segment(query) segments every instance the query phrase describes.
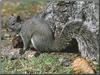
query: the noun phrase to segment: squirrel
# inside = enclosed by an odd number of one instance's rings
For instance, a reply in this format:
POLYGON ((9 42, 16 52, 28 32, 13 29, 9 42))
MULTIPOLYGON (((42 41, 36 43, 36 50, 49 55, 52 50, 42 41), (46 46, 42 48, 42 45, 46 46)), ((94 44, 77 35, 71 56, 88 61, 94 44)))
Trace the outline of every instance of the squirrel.
POLYGON ((37 54, 39 54, 46 51, 48 52, 55 51, 60 51, 66 48, 67 45, 68 47, 70 40, 71 42, 72 38, 75 38, 76 39, 78 43, 79 51, 80 51, 82 56, 85 57, 88 55, 91 59, 91 57, 95 58, 97 56, 94 56, 98 53, 94 50, 98 47, 94 48, 92 46, 92 48, 88 46, 86 48, 85 45, 81 42, 85 40, 86 43, 93 45, 90 41, 90 43, 87 41, 93 39, 91 40, 95 43, 95 40, 93 40, 95 38, 91 37, 92 35, 92 33, 88 30, 87 29, 83 24, 83 21, 79 20, 73 20, 69 22, 67 22, 65 26, 62 30, 59 37, 57 38, 55 38, 51 28, 49 26, 45 21, 45 20, 40 17, 34 16, 30 19, 23 22, 24 23, 19 22, 22 20, 17 20, 21 17, 18 16, 14 18, 17 18, 15 19, 10 19, 13 21, 9 21, 8 19, 8 24, 10 24, 9 22, 13 23, 14 24, 13 26, 13 30, 15 30, 15 32, 19 34, 22 39, 24 47, 23 48, 21 53, 23 54, 28 48, 31 42, 33 46, 37 51, 37 54), (94 51, 94 52, 94 54, 90 54, 93 52, 86 53, 88 54, 84 54, 84 50, 86 52, 89 50, 87 49, 91 49, 88 51, 94 51), (84 36, 86 36, 86 39, 84 39, 84 36), (82 44, 82 48, 81 46, 82 44))

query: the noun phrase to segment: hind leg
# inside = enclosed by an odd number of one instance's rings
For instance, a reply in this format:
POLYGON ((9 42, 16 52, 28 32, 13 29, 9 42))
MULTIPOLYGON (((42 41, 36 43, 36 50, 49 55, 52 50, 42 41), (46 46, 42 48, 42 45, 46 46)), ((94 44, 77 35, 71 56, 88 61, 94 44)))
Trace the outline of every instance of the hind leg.
POLYGON ((46 46, 44 46, 40 36, 35 35, 35 36, 32 37, 31 40, 33 46, 36 50, 38 52, 35 53, 35 57, 39 56, 42 52, 43 54, 45 49, 43 48, 46 46))

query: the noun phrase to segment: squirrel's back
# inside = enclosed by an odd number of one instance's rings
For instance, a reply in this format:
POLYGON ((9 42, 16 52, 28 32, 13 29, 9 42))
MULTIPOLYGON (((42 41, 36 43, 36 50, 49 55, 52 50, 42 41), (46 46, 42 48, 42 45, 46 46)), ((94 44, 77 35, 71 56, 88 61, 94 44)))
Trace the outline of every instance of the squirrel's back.
POLYGON ((54 36, 52 31, 50 27, 49 28, 49 24, 48 26, 45 21, 41 19, 34 17, 33 18, 26 21, 22 24, 22 28, 21 29, 20 34, 24 35, 24 36, 22 36, 23 39, 24 37, 25 36, 27 39, 30 39, 30 38, 28 38, 26 37, 31 37, 31 42, 32 42, 32 43, 34 47, 35 48, 40 51, 44 51, 48 49, 50 49, 50 46, 51 48, 53 41, 54 43, 54 36))

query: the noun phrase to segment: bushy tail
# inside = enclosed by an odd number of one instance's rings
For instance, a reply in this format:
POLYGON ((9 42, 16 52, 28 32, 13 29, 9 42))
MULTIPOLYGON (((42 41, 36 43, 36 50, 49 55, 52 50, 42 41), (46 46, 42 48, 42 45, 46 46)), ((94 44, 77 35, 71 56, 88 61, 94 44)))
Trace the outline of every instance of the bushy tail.
POLYGON ((60 35, 61 40, 62 38, 63 46, 69 44, 69 43, 72 38, 76 39, 78 43, 79 51, 80 51, 82 56, 86 58, 93 59, 97 59, 99 55, 99 51, 97 38, 96 34, 92 33, 88 28, 87 30, 87 26, 84 25, 82 21, 70 21, 72 22, 68 22, 63 29, 60 35))

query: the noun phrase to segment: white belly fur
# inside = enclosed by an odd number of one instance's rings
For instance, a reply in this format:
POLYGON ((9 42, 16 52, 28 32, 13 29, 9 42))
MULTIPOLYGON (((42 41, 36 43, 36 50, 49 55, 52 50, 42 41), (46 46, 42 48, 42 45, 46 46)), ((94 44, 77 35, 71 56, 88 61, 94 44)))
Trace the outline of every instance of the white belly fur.
POLYGON ((31 37, 31 41, 34 48, 37 49, 35 45, 34 41, 31 37))

